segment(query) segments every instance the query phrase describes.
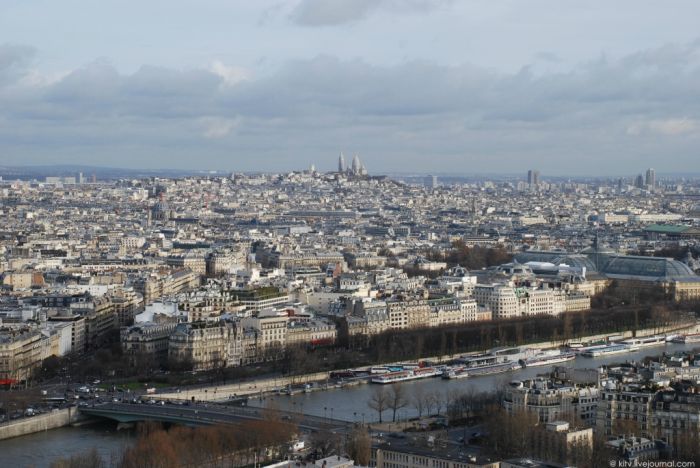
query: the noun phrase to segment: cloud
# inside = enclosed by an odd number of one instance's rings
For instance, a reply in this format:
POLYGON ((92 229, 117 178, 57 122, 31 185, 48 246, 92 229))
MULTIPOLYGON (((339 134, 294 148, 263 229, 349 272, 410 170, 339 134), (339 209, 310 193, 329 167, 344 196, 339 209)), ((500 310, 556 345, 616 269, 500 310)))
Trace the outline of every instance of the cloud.
POLYGON ((231 86, 235 85, 243 81, 249 80, 251 77, 251 71, 243 67, 238 67, 228 66, 219 61, 214 61, 208 69, 213 73, 221 77, 226 85, 231 86))
POLYGON ((364 19, 379 10, 385 10, 394 15, 399 14, 422 12, 438 9, 453 3, 453 0, 301 0, 293 10, 290 16, 294 23, 304 26, 332 26, 356 22, 364 19))
POLYGON ((200 121, 204 127, 203 136, 209 139, 215 139, 222 138, 231 134, 231 132, 240 124, 240 118, 232 119, 228 119, 216 117, 203 117, 200 121))
MULTIPOLYGON (((14 81, 13 86, 0 89, 0 154, 10 162, 40 163, 63 158, 146 167, 215 167, 240 170, 279 170, 305 167, 314 159, 319 168, 331 167, 338 148, 350 148, 361 153, 370 171, 397 170, 465 172, 519 170, 532 164, 549 173, 619 171, 650 163, 665 153, 668 170, 697 167, 695 136, 700 128, 700 70, 694 46, 680 45, 645 51, 615 60, 603 57, 567 72, 533 74, 527 67, 517 73, 502 73, 465 64, 445 66, 419 60, 385 67, 327 56, 289 62, 273 73, 257 77, 234 65, 215 62, 207 68, 184 70, 145 66, 130 74, 119 73, 108 61, 98 60, 58 78, 14 81)), ((26 63, 26 53, 4 63, 26 63)))
POLYGON ((26 68, 34 57, 36 52, 34 48, 25 45, 9 44, 0 44, 0 85, 14 81, 20 77, 26 72, 26 68))
POLYGON ((631 135, 640 135, 649 133, 667 136, 677 136, 689 134, 694 134, 700 132, 700 120, 685 118, 668 118, 670 119, 654 120, 646 122, 636 122, 628 126, 627 133, 631 135))
POLYGON ((292 12, 292 18, 297 24, 307 26, 326 26, 344 24, 360 20, 364 18, 373 10, 379 7, 382 2, 379 0, 302 0, 292 12))

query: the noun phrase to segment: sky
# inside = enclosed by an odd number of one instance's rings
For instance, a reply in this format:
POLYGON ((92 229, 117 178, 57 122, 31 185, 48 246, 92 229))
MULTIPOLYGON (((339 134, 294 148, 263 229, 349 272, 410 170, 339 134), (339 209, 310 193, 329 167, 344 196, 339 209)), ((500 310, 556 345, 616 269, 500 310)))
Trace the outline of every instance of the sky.
POLYGON ((700 3, 696 0, 653 1, 643 0, 203 0, 60 0, 1 0, 0 5, 0 165, 75 164, 129 168, 216 169, 231 171, 280 171, 306 169, 313 163, 320 170, 334 170, 339 152, 359 154, 370 173, 443 173, 456 174, 519 173, 533 167, 545 175, 634 175, 652 166, 660 173, 700 173, 700 3))

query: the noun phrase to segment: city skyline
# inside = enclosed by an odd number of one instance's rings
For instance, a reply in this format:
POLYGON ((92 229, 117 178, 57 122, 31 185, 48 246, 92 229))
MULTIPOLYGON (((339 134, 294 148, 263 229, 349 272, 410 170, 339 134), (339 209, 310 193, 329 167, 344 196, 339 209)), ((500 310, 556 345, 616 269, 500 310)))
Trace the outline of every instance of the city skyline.
POLYGON ((700 6, 690 1, 675 10, 649 4, 592 2, 583 7, 542 0, 534 4, 439 1, 339 1, 329 8, 316 0, 281 2, 208 2, 195 9, 182 2, 172 4, 167 15, 149 6, 135 19, 127 5, 105 2, 100 7, 82 8, 77 18, 70 6, 11 2, 1 7, 0 25, 5 33, 0 49, 0 154, 4 165, 70 163, 74 164, 141 168, 212 169, 247 171, 297 170, 315 164, 321 172, 335 168, 334 153, 349 147, 367 161, 370 173, 388 173, 400 167, 419 173, 521 173, 533 166, 550 175, 609 173, 622 176, 650 166, 677 173, 698 171, 696 150, 700 128, 697 103, 698 35, 692 20, 700 6))

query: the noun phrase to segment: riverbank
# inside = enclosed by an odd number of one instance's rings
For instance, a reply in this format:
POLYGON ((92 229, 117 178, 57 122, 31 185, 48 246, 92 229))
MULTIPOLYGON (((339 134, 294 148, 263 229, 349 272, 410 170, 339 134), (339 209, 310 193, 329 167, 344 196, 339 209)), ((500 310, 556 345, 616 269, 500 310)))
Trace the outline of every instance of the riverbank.
MULTIPOLYGON (((190 389, 183 389, 179 392, 157 393, 157 399, 194 399, 200 401, 222 402, 233 399, 243 397, 259 396, 291 385, 314 384, 314 389, 324 389, 323 383, 329 380, 329 372, 322 372, 297 376, 266 378, 237 384, 215 385, 190 389)), ((677 325, 662 327, 656 327, 634 331, 630 330, 614 334, 624 339, 634 337, 639 337, 663 334, 697 333, 700 329, 700 325, 696 322, 691 324, 677 325)), ((522 346, 532 348, 547 349, 562 346, 563 341, 549 342, 531 343, 522 346)), ((451 361, 466 353, 448 355, 427 357, 420 359, 435 362, 451 361)), ((607 339, 612 334, 599 334, 582 337, 570 341, 581 341, 592 342, 607 339)), ((399 363, 381 363, 381 365, 390 365, 399 363)))
POLYGON ((58 428, 86 421, 88 419, 81 415, 76 406, 63 409, 56 409, 51 412, 30 417, 23 418, 0 425, 0 440, 3 440, 58 428))

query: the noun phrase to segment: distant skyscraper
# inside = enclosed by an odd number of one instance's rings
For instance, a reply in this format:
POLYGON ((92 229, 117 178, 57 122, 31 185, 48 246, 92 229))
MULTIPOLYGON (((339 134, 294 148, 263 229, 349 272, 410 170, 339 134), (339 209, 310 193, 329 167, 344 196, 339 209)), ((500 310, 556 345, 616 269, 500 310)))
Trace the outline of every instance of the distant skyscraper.
POLYGON ((346 171, 346 164, 345 160, 344 155, 341 151, 339 156, 338 163, 338 172, 343 173, 346 171))
POLYGON ((655 171, 653 168, 649 168, 646 172, 645 183, 646 186, 653 189, 656 185, 655 171))
POLYGON ((528 180, 527 180, 530 187, 537 187, 539 184, 539 171, 535 170, 528 170, 528 180))
POLYGON ((634 184, 636 188, 643 188, 644 186, 644 178, 640 173, 635 179, 635 184, 634 184))
POLYGON ((437 188, 438 184, 438 177, 433 175, 427 175, 424 179, 424 185, 426 188, 433 189, 437 188))

